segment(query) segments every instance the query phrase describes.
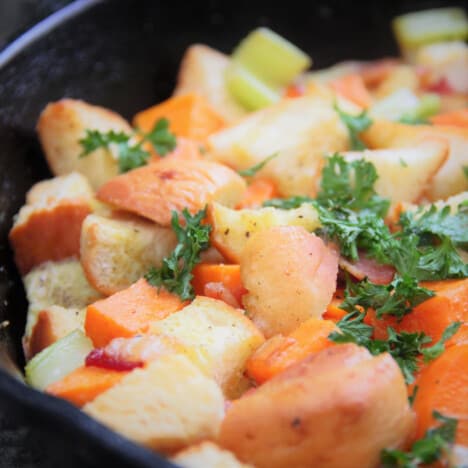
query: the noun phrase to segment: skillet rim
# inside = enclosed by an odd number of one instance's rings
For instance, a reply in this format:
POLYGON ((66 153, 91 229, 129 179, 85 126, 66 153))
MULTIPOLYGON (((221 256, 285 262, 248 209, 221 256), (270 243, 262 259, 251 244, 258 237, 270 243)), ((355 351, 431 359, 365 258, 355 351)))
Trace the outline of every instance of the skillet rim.
MULTIPOLYGON (((53 427, 53 431, 56 435, 61 429, 69 434, 64 437, 69 441, 78 436, 81 442, 85 442, 93 450, 100 449, 103 455, 111 453, 119 462, 119 466, 130 466, 138 468, 177 467, 161 454, 149 450, 135 443, 103 425, 66 401, 46 394, 28 386, 24 381, 5 370, 4 366, 0 364, 0 398, 5 404, 14 403, 23 413, 27 414, 26 423, 28 427, 33 427, 37 430, 41 428, 40 420, 44 420, 53 427)), ((75 0, 37 23, 17 37, 0 51, 0 70, 8 67, 16 57, 62 25, 84 13, 92 8, 109 0, 75 0)), ((79 457, 77 450, 74 455, 79 457)))

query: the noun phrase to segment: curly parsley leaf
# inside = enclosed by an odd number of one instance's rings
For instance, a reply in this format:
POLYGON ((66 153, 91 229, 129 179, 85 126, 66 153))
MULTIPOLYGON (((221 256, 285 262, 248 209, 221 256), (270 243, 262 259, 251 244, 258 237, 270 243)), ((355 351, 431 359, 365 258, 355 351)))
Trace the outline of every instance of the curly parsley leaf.
POLYGON ((433 417, 441 423, 438 427, 430 429, 425 433, 424 437, 413 444, 410 451, 406 452, 390 449, 384 449, 381 454, 381 463, 384 468, 416 468, 423 464, 427 464, 435 462, 442 459, 448 455, 455 440, 458 421, 456 419, 445 416, 436 411, 433 411, 433 417))
POLYGON ((170 152, 173 151, 176 146, 176 137, 170 132, 169 127, 169 121, 165 118, 160 118, 155 124, 153 128, 149 133, 143 134, 143 140, 148 141, 152 144, 156 151, 160 156, 164 156, 170 152))
POLYGON ((169 132, 167 119, 159 119, 149 133, 143 135, 138 143, 131 144, 132 136, 121 132, 116 132, 112 130, 107 132, 102 132, 95 130, 86 130, 86 135, 79 142, 83 149, 79 157, 85 157, 100 148, 110 149, 110 145, 116 145, 118 158, 119 171, 123 173, 128 171, 145 165, 150 157, 150 153, 142 147, 143 143, 147 141, 153 145, 159 155, 163 156, 174 149, 176 145, 176 137, 169 132))
POLYGON ((277 157, 279 153, 274 153, 257 164, 247 169, 238 171, 238 174, 244 177, 252 177, 265 167, 268 162, 277 157))
MULTIPOLYGON (((372 256, 376 256, 374 252, 377 245, 380 251, 386 252, 392 248, 394 240, 392 235, 382 218, 378 217, 370 211, 365 211, 357 213, 347 208, 339 208, 329 209, 325 208, 320 205, 315 205, 318 211, 321 224, 319 234, 336 242, 340 247, 341 254, 353 260, 358 260, 358 250, 366 250, 370 252, 372 256)), ((387 258, 387 256, 381 255, 382 257, 387 258)))
POLYGON ((90 154, 96 150, 100 148, 108 148, 112 144, 127 144, 130 138, 130 136, 122 132, 116 132, 112 130, 108 132, 104 133, 97 130, 91 130, 87 129, 85 137, 79 140, 79 142, 83 149, 79 156, 81 158, 86 156, 90 154))
POLYGON ((344 316, 337 324, 337 325, 341 332, 332 332, 328 338, 337 343, 354 343, 361 346, 369 347, 373 330, 371 326, 364 323, 365 314, 357 310, 353 310, 344 316))
POLYGON ((432 296, 433 292, 423 289, 412 295, 410 291, 419 287, 417 283, 397 276, 391 284, 386 286, 379 286, 365 280, 358 283, 347 282, 345 293, 345 299, 339 307, 349 313, 336 324, 340 331, 330 333, 329 339, 338 343, 344 343, 351 342, 365 347, 374 355, 386 352, 390 353, 399 365, 407 383, 412 383, 414 379, 414 373, 419 369, 419 357, 423 356, 426 363, 436 358, 443 352, 445 342, 457 332, 462 323, 457 322, 448 326, 439 341, 428 348, 427 345, 433 340, 423 332, 398 332, 391 327, 387 328, 387 340, 373 339, 373 327, 363 322, 367 312, 372 307, 378 316, 392 311, 397 317, 401 317, 414 306, 432 296), (391 296, 398 296, 393 300, 391 296))
POLYGON ((209 237, 212 226, 201 223, 206 216, 206 208, 192 216, 187 209, 182 210, 182 214, 185 220, 185 225, 181 225, 178 213, 173 210, 171 224, 177 238, 178 243, 171 255, 163 259, 161 268, 152 267, 145 276, 146 280, 152 285, 158 287, 165 287, 167 290, 176 294, 183 300, 193 299, 194 295, 194 291, 190 281, 193 279, 192 271, 194 267, 200 260, 200 253, 209 247, 209 237))
POLYGON ((317 202, 322 206, 330 208, 344 206, 349 209, 354 210, 368 210, 374 213, 378 216, 385 216, 390 205, 389 200, 384 199, 375 192, 374 185, 378 177, 375 167, 372 163, 361 159, 348 162, 340 154, 336 153, 328 158, 322 173, 320 188, 317 198, 317 202))
POLYGON ((444 352, 445 348, 445 343, 458 331, 462 324, 462 322, 454 322, 445 329, 439 341, 433 345, 429 347, 425 348, 421 350, 421 354, 423 355, 425 363, 432 361, 438 357, 444 352))
POLYGON ((447 237, 457 246, 462 247, 468 247, 468 211, 464 206, 460 207, 455 214, 451 214, 450 206, 446 206, 439 210, 433 205, 428 209, 421 208, 415 213, 408 211, 402 213, 399 220, 399 224, 406 233, 410 233, 420 236, 422 244, 434 244, 434 237, 442 238, 447 237))
POLYGON ((357 283, 349 282, 346 290, 347 294, 346 298, 341 307, 348 311, 350 307, 358 305, 366 311, 370 308, 374 309, 378 319, 385 315, 391 315, 400 319, 410 312, 414 307, 434 296, 434 292, 420 286, 416 279, 406 275, 404 276, 396 275, 392 282, 386 285, 381 285, 375 284, 365 279, 357 283))
POLYGON ((450 278, 462 278, 468 276, 468 264, 464 263, 456 248, 466 249, 468 245, 468 210, 462 205, 455 214, 451 214, 449 206, 439 209, 434 204, 428 209, 421 209, 416 212, 405 212, 400 215, 399 224, 402 230, 395 235, 400 242, 399 249, 395 249, 389 253, 388 260, 395 263, 395 256, 410 252, 412 256, 418 255, 413 264, 412 274, 419 280, 436 280, 450 278), (408 248, 408 243, 412 243, 410 251, 408 248))
POLYGON ((362 150, 366 148, 365 144, 362 141, 359 136, 360 133, 368 128, 372 123, 372 119, 367 115, 366 111, 362 111, 360 114, 356 115, 349 114, 343 111, 335 103, 334 108, 338 114, 341 120, 346 126, 348 130, 351 142, 351 150, 362 150))

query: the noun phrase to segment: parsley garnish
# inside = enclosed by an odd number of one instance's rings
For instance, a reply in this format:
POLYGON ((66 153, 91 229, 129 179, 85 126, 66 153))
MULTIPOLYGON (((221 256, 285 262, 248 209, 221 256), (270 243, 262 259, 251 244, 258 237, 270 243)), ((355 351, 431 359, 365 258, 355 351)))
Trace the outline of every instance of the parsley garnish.
POLYGON ((419 386, 417 385, 415 385, 411 394, 411 395, 408 396, 408 401, 411 407, 412 405, 413 407, 414 402, 419 390, 419 386))
POLYGON ((145 165, 151 154, 142 147, 143 143, 148 142, 152 144, 159 155, 163 156, 174 149, 176 145, 176 140, 174 135, 170 133, 168 127, 169 123, 167 119, 159 119, 149 133, 144 134, 138 143, 131 144, 132 136, 121 132, 116 132, 112 130, 107 132, 102 132, 95 130, 86 130, 86 135, 83 139, 79 140, 83 150, 79 157, 85 157, 100 148, 109 149, 110 145, 113 144, 117 145, 118 155, 119 172, 123 173, 141 166, 145 165))
POLYGON ((317 196, 317 202, 321 205, 327 207, 345 207, 352 210, 369 210, 379 216, 385 216, 388 210, 390 204, 388 200, 382 198, 375 192, 374 185, 378 177, 376 170, 373 164, 362 159, 347 162, 340 154, 336 153, 327 159, 327 163, 322 172, 320 190, 317 196))
POLYGON ((185 226, 181 226, 178 213, 173 210, 171 224, 177 238, 178 243, 171 255, 163 259, 161 268, 151 268, 145 276, 146 280, 153 286, 161 287, 163 286, 169 291, 179 295, 182 300, 194 299, 194 291, 191 284, 193 267, 200 261, 200 253, 209 247, 209 235, 211 230, 211 226, 206 224, 201 224, 206 215, 206 208, 192 216, 186 208, 182 212, 185 222, 185 226))
POLYGON ((411 274, 420 280, 436 280, 450 278, 462 278, 468 276, 468 264, 464 263, 457 251, 457 247, 465 250, 468 245, 468 211, 466 207, 460 206, 455 214, 451 214, 448 206, 439 210, 434 204, 428 209, 421 208, 415 213, 407 211, 401 214, 399 224, 402 230, 395 235, 399 239, 400 253, 397 248, 388 252, 387 260, 395 264, 395 255, 407 255, 410 251, 413 258, 411 268, 411 274))
MULTIPOLYGON (((365 347, 375 356, 387 351, 398 364, 408 385, 414 381, 414 374, 419 368, 418 358, 422 355, 425 362, 429 362, 436 358, 443 352, 445 342, 453 336, 461 326, 461 322, 454 322, 446 328, 440 340, 430 347, 423 347, 431 342, 431 338, 423 332, 397 332, 391 327, 387 327, 388 338, 384 340, 372 339, 373 327, 364 323, 365 313, 358 309, 358 300, 355 297, 353 301, 346 301, 339 307, 350 312, 336 324, 341 332, 333 332, 329 335, 329 339, 337 343, 346 343, 350 342, 365 347)), ((348 299, 348 292, 345 299, 348 299)))
POLYGON ((356 115, 349 114, 341 110, 335 102, 334 108, 338 114, 341 120, 346 126, 348 130, 351 142, 351 150, 361 150, 366 149, 365 145, 359 137, 359 133, 367 129, 372 123, 372 119, 367 115, 366 111, 362 111, 360 114, 356 115))
POLYGON ((331 210, 325 208, 320 205, 316 205, 319 215, 321 226, 319 233, 323 236, 333 240, 338 243, 342 255, 354 260, 358 260, 358 253, 360 249, 367 250, 372 254, 375 245, 387 252, 393 242, 393 237, 383 220, 370 211, 365 211, 360 214, 346 208, 341 208, 337 207, 331 210))
POLYGON ((143 134, 143 141, 148 141, 152 144, 159 156, 164 156, 173 150, 176 146, 176 137, 170 132, 169 127, 169 121, 165 118, 160 118, 155 124, 153 128, 149 133, 143 134))
POLYGON ((381 461, 383 468, 416 468, 423 464, 427 464, 435 462, 448 454, 454 441, 457 428, 457 420, 443 415, 437 411, 433 411, 433 417, 442 423, 439 427, 430 429, 425 433, 424 437, 413 444, 409 452, 405 452, 398 450, 384 449, 381 454, 381 461))
POLYGON ((391 315, 400 319, 408 313, 416 306, 434 296, 434 292, 419 286, 417 280, 409 276, 404 276, 396 275, 392 282, 387 285, 379 285, 372 283, 366 279, 357 283, 348 282, 346 298, 344 302, 341 306, 344 310, 353 311, 357 304, 366 311, 370 308, 374 309, 378 319, 385 315, 391 315))
POLYGON ((247 169, 241 170, 238 171, 238 174, 244 177, 253 177, 258 172, 265 167, 266 164, 273 159, 277 157, 279 153, 274 153, 257 164, 247 169))
POLYGON ((449 206, 438 210, 435 206, 420 209, 417 213, 404 212, 399 219, 400 231, 392 233, 383 219, 390 203, 376 194, 374 187, 377 176, 374 166, 370 163, 362 160, 347 162, 339 153, 328 158, 327 163, 323 170, 320 191, 316 200, 306 196, 297 196, 286 199, 272 199, 263 205, 286 209, 296 208, 303 203, 313 203, 318 212, 321 225, 318 234, 334 241, 340 246, 341 255, 357 261, 359 250, 366 251, 368 257, 376 259, 379 263, 393 265, 402 277, 410 276, 418 280, 435 280, 468 277, 468 264, 464 263, 456 248, 466 249, 468 245, 468 205, 459 205, 457 214, 451 214, 449 206))

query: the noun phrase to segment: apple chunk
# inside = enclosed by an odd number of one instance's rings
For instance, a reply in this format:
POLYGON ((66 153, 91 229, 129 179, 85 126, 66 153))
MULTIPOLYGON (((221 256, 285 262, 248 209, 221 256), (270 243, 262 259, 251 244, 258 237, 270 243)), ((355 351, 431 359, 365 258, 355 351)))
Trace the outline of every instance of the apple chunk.
POLYGON ((213 227, 212 232, 211 241, 227 259, 233 262, 239 262, 243 248, 249 239, 257 232, 275 226, 301 226, 311 232, 320 226, 317 212, 313 206, 309 204, 304 204, 295 209, 289 210, 285 210, 269 207, 258 209, 253 209, 233 210, 216 203, 214 203, 210 206, 209 215, 210 222, 213 227))
POLYGON ((346 160, 350 161, 362 158, 370 162, 375 166, 378 176, 375 186, 376 192, 383 197, 390 199, 392 203, 405 202, 415 202, 423 196, 433 177, 444 163, 447 157, 448 145, 443 139, 429 138, 410 148, 406 148, 375 150, 365 150, 361 152, 348 152, 342 153, 346 160))

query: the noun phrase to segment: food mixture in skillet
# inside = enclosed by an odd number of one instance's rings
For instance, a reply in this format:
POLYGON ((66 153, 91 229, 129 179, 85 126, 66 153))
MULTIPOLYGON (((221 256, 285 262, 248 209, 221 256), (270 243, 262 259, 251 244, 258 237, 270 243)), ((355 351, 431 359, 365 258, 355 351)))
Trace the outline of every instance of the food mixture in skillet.
POLYGON ((330 468, 468 466, 468 46, 468 22, 463 10, 448 8, 405 15, 392 22, 403 56, 367 62, 347 61, 315 72, 310 56, 265 27, 251 32, 229 56, 202 44, 191 45, 184 54, 173 96, 135 115, 131 124, 113 111, 67 97, 49 104, 40 115, 36 130, 54 178, 33 185, 9 235, 30 303, 24 341, 27 383, 40 390, 69 401, 97 420, 134 441, 166 455, 182 467, 330 468))

